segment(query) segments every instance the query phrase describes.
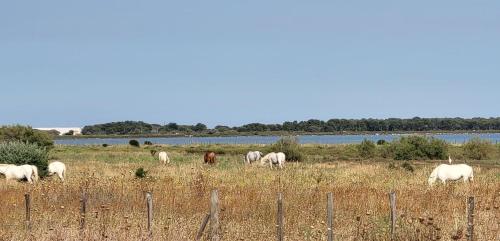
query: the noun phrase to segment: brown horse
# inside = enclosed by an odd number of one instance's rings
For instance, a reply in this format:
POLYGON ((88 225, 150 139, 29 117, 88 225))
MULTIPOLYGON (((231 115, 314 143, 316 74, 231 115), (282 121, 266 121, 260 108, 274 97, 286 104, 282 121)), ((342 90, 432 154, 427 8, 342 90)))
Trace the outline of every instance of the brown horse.
POLYGON ((216 154, 214 152, 210 151, 209 151, 205 153, 204 158, 204 163, 213 164, 215 164, 216 160, 216 154))

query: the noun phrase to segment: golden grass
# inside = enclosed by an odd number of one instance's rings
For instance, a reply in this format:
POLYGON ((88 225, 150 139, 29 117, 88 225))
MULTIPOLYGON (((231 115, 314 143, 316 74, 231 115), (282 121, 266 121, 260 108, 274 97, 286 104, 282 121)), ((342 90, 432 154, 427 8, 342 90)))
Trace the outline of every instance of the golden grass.
POLYGON ((119 146, 105 148, 99 147, 58 147, 50 154, 68 165, 67 183, 62 184, 55 178, 48 178, 33 186, 23 183, 0 181, 0 240, 140 240, 147 239, 145 191, 153 192, 154 217, 153 240, 193 240, 204 215, 208 212, 210 191, 216 187, 220 192, 222 240, 275 240, 276 200, 277 192, 283 192, 285 216, 285 240, 326 240, 326 192, 332 192, 334 196, 335 218, 334 227, 337 240, 389 240, 389 205, 387 193, 392 190, 396 192, 398 215, 397 240, 404 240, 442 240, 465 239, 465 202, 468 195, 476 196, 475 234, 478 240, 499 240, 500 168, 492 167, 475 168, 475 182, 467 186, 460 182, 429 189, 426 182, 428 175, 435 164, 423 163, 412 173, 399 169, 389 169, 385 163, 358 162, 288 163, 285 169, 280 171, 257 166, 243 166, 243 155, 228 154, 218 156, 218 166, 207 166, 203 164, 202 155, 186 152, 187 147, 156 147, 168 150, 172 164, 164 166, 150 156, 148 149, 119 146), (87 226, 83 234, 79 230, 79 209, 82 190, 88 193, 87 226), (32 231, 27 233, 24 228, 24 195, 27 191, 32 195, 32 231), (149 171, 149 178, 138 179, 133 176, 139 166, 149 171))

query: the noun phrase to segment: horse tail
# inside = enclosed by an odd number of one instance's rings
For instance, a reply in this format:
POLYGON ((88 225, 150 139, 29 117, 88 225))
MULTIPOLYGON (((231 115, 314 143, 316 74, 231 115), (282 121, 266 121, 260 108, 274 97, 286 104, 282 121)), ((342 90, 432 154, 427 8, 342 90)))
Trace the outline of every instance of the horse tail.
POLYGON ((32 177, 34 181, 38 181, 39 178, 38 171, 37 167, 33 165, 31 165, 33 171, 32 176, 32 177))

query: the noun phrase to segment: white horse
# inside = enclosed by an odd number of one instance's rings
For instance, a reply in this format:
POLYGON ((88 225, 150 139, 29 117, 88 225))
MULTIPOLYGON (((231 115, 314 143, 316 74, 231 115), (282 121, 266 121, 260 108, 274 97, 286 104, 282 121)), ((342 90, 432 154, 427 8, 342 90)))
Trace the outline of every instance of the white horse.
POLYGON ((463 178, 464 182, 468 182, 469 180, 473 181, 473 168, 465 164, 459 164, 453 165, 445 164, 441 164, 433 170, 428 180, 430 187, 437 179, 441 180, 444 185, 448 179, 454 181, 463 178))
POLYGON ((48 175, 52 175, 57 174, 57 175, 60 179, 60 180, 64 182, 64 180, 66 172, 66 168, 65 164, 59 161, 53 161, 55 162, 51 162, 48 166, 48 175))
POLYGON ((31 184, 35 181, 39 180, 38 179, 38 170, 36 166, 30 165, 24 165, 18 166, 10 164, 1 164, 0 167, 0 174, 4 174, 6 176, 6 180, 16 179, 17 180, 21 180, 25 178, 31 184))
POLYGON ((249 151, 246 156, 245 161, 248 164, 250 164, 255 161, 259 161, 262 157, 263 156, 264 156, 262 152, 258 151, 249 151))
POLYGON ((170 163, 170 160, 166 152, 162 151, 160 152, 159 153, 159 160, 165 164, 170 163))
POLYGON ((272 152, 270 153, 261 158, 261 165, 265 165, 267 161, 268 162, 269 162, 271 170, 273 167, 273 165, 278 165, 280 169, 282 169, 285 161, 285 154, 281 152, 277 153, 272 152))

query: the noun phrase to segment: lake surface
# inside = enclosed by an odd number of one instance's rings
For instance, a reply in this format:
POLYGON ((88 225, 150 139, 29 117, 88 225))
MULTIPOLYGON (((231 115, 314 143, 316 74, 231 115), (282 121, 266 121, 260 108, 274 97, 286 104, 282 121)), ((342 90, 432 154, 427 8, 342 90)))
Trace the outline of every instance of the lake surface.
MULTIPOLYGON (((164 137, 142 138, 88 138, 66 139, 55 140, 55 144, 68 145, 98 145, 107 144, 111 145, 124 144, 128 144, 130 139, 137 139, 141 144, 148 140, 155 144, 183 145, 196 144, 268 144, 276 142, 281 136, 229 136, 227 137, 164 137)), ((387 141, 391 141, 402 136, 398 134, 390 135, 304 135, 298 136, 300 143, 305 144, 313 143, 322 144, 344 144, 359 143, 365 139, 375 141, 382 139, 387 141)), ((432 134, 426 135, 442 139, 449 143, 456 144, 465 142, 470 139, 476 137, 488 140, 494 143, 500 143, 500 133, 493 133, 471 134, 432 134)))

